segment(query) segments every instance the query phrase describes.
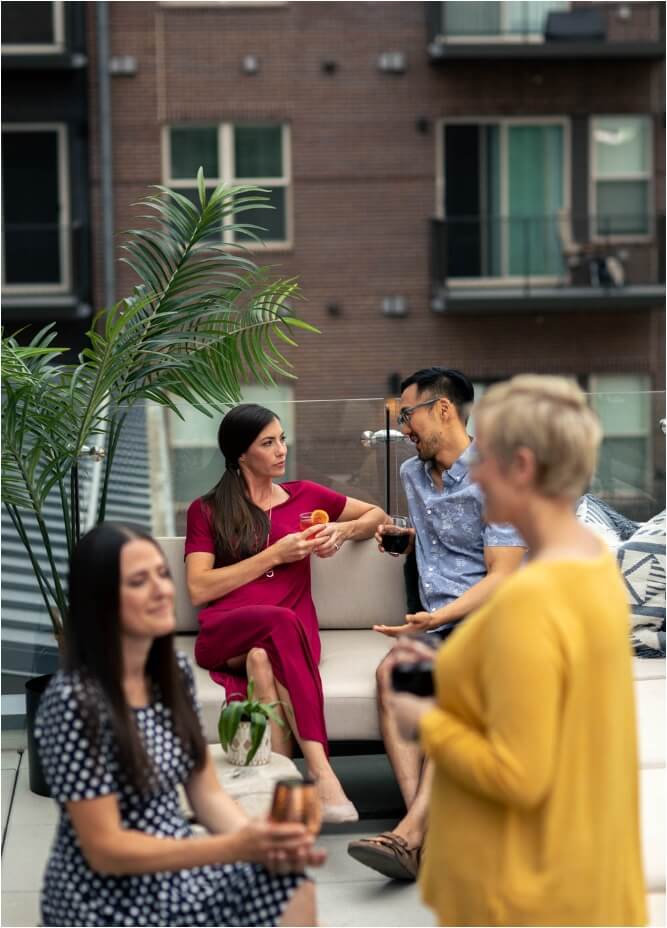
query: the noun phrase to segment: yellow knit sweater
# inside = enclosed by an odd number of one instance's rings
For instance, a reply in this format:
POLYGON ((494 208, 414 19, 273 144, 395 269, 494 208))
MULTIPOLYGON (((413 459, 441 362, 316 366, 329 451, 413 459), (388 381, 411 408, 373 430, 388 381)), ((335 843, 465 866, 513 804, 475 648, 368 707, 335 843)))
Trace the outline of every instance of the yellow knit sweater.
POLYGON ((421 882, 424 901, 436 910, 440 925, 642 925, 646 918, 639 829, 637 752, 634 697, 625 592, 613 557, 606 553, 594 560, 534 562, 510 577, 484 607, 471 616, 440 650, 436 663, 437 707, 421 718, 421 741, 436 767, 421 882))

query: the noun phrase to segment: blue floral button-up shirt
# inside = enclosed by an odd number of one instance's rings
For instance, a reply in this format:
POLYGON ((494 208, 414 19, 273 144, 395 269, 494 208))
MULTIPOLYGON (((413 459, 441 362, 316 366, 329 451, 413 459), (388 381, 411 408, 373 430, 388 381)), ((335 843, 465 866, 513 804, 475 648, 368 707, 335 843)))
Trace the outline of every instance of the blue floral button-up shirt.
POLYGON ((425 609, 431 613, 453 601, 485 576, 487 572, 484 556, 484 547, 525 547, 525 543, 513 526, 487 523, 483 519, 484 498, 481 489, 470 477, 469 464, 473 442, 442 476, 443 488, 439 488, 432 479, 432 461, 424 462, 416 456, 404 462, 399 472, 407 498, 410 517, 416 532, 416 555, 419 578, 420 598, 425 609))

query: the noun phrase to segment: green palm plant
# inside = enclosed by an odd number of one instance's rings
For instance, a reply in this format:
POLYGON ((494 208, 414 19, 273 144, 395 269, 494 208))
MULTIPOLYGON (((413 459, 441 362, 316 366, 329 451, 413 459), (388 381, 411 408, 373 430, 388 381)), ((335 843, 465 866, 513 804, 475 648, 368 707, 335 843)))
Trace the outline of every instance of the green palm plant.
POLYGON ((2 492, 4 505, 25 548, 59 644, 68 600, 45 513, 46 498, 59 500, 69 556, 82 530, 79 509, 79 463, 87 454, 102 460, 103 471, 95 521, 104 520, 113 460, 128 413, 137 402, 152 401, 181 415, 178 404, 186 403, 209 415, 239 401, 241 384, 250 379, 269 386, 277 375, 294 377, 279 345, 295 346, 294 330, 318 331, 292 313, 288 303, 299 296, 295 279, 271 280, 242 247, 223 244, 225 229, 259 240, 258 227, 237 223, 239 213, 267 205, 263 191, 253 186, 219 186, 208 196, 201 167, 197 175, 199 204, 163 187, 141 201, 145 227, 129 231, 123 258, 140 280, 130 297, 99 313, 87 335, 88 343, 75 364, 63 362, 65 350, 56 346, 53 326, 44 327, 26 346, 14 335, 2 337, 2 492))

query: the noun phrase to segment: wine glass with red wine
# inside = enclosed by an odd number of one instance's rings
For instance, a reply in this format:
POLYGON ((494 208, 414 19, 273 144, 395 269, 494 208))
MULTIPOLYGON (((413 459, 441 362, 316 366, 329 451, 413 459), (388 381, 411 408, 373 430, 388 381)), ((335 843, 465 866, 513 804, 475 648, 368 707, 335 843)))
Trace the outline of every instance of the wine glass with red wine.
POLYGON ((391 516, 391 523, 383 525, 382 542, 382 546, 386 552, 397 555, 405 553, 410 543, 410 527, 408 518, 401 516, 391 516))

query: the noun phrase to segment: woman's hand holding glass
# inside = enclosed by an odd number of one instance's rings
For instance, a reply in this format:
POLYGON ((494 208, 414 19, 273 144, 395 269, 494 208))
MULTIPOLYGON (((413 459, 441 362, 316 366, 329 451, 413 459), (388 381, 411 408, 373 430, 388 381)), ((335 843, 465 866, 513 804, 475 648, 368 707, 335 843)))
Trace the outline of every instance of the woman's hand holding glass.
POLYGON ((302 823, 277 823, 266 820, 250 821, 236 833, 239 859, 259 864, 276 873, 301 872, 305 866, 319 866, 324 863, 327 855, 324 851, 314 848, 314 837, 302 823))
POLYGON ((340 549, 345 540, 340 524, 330 522, 319 526, 320 531, 317 536, 317 543, 313 552, 320 558, 327 558, 336 554, 340 549))
POLYGON ((272 547, 277 558, 277 563, 282 564, 292 563, 303 559, 313 553, 317 546, 319 533, 324 527, 320 525, 313 525, 303 531, 288 534, 275 543, 272 547))
POLYGON ((422 716, 436 705, 435 699, 418 697, 406 692, 396 693, 391 686, 391 674, 393 667, 400 663, 433 662, 436 652, 430 645, 416 639, 401 636, 390 652, 380 684, 385 692, 385 697, 402 739, 409 741, 418 740, 419 724, 422 716))

